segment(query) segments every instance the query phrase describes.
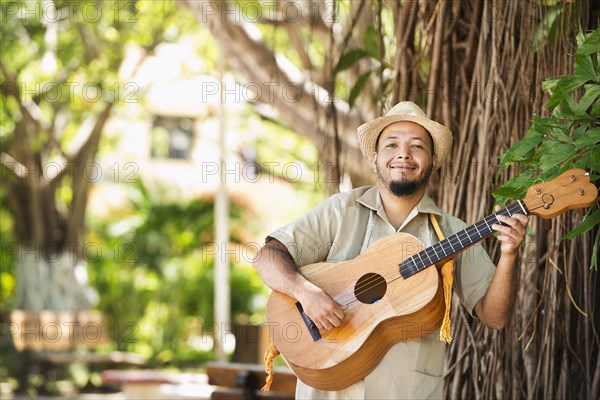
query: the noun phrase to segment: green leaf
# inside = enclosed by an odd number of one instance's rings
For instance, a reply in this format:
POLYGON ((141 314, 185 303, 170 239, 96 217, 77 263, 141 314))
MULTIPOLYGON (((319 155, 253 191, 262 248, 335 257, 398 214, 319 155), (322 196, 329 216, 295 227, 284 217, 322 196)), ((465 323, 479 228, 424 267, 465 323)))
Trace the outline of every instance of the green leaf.
MULTIPOLYGON (((569 125, 572 125, 574 121, 581 123, 591 123, 595 122, 594 118, 587 114, 586 109, 580 104, 575 101, 572 96, 567 96, 553 114, 559 118, 565 118, 569 120, 569 125)), ((570 131, 570 126, 565 129, 570 131)))
POLYGON ((350 94, 348 102, 350 107, 353 107, 354 104, 356 99, 361 92, 370 77, 372 71, 368 71, 360 76, 351 91, 350 94))
POLYGON ((538 116, 534 116, 533 123, 523 138, 512 145, 505 154, 500 157, 499 165, 498 168, 499 172, 507 168, 510 163, 529 160, 528 154, 543 141, 546 129, 547 121, 543 118, 538 116))
POLYGON ((600 209, 596 209, 595 211, 590 214, 590 212, 588 212, 580 224, 560 239, 559 241, 566 239, 571 239, 578 235, 588 232, 590 230, 600 223, 600 209))
POLYGON ((580 106, 583 110, 588 110, 597 99, 600 95, 600 85, 592 84, 589 85, 585 85, 585 92, 579 102, 580 106))
POLYGON ((600 116, 600 102, 595 102, 597 103, 594 103, 590 112, 590 116, 594 117, 595 118, 599 118, 600 116))
POLYGON ((365 51, 372 57, 377 60, 382 61, 382 57, 385 58, 383 54, 380 54, 380 50, 379 35, 377 31, 374 26, 370 26, 365 33, 363 40, 365 51))
POLYGON ((568 160, 576 151, 574 144, 568 144, 552 140, 544 142, 544 146, 538 150, 542 153, 540 157, 540 168, 545 172, 568 160))
POLYGON ((569 121, 569 122, 551 127, 550 130, 552 137, 562 142, 568 143, 572 142, 571 138, 569 136, 570 130, 571 132, 572 122, 569 121))
POLYGON ((555 107, 564 100, 568 97, 570 97, 570 94, 585 84, 588 81, 579 77, 566 75, 560 78, 557 83, 551 96, 547 104, 546 103, 546 108, 550 109, 555 107))
POLYGON ((595 69, 593 64, 591 55, 576 55, 575 60, 575 76, 579 77, 582 79, 595 81, 598 80, 595 69))
MULTIPOLYGON (((583 157, 573 165, 573 167, 580 168, 588 169, 594 171, 600 171, 600 149, 598 145, 593 149, 589 149, 592 151, 587 151, 583 157)), ((593 178, 590 179, 594 180, 593 178)))
POLYGON ((516 155, 524 156, 532 150, 537 146, 543 141, 544 136, 537 131, 530 129, 527 133, 523 138, 523 139, 515 143, 511 148, 516 155))
POLYGON ((496 200, 496 204, 504 204, 508 201, 523 198, 527 190, 533 184, 533 177, 536 172, 536 168, 531 168, 524 171, 515 177, 506 182, 492 193, 496 200))
POLYGON ((592 129, 587 130, 584 135, 574 140, 574 142, 576 149, 586 148, 590 146, 595 145, 600 143, 600 126, 592 129))
POLYGON ((588 127, 587 125, 583 125, 573 130, 572 137, 575 139, 580 138, 584 136, 588 127))
POLYGON ((525 192, 519 188, 507 186, 502 186, 494 191, 493 194, 496 197, 505 197, 511 199, 516 199, 520 197, 525 192))
POLYGON ((542 84, 542 89, 547 92, 550 93, 553 91, 560 79, 560 78, 556 77, 558 78, 549 78, 543 81, 542 84))
POLYGON ((600 29, 596 29, 584 37, 584 42, 579 46, 577 50, 576 55, 581 55, 585 56, 590 54, 600 52, 600 29))
POLYGON ((341 56, 336 67, 336 72, 342 71, 351 67, 362 58, 368 57, 371 55, 363 49, 352 49, 346 53, 341 56))
POLYGON ((543 19, 537 27, 534 36, 532 46, 534 52, 538 51, 545 45, 546 41, 550 44, 553 44, 555 42, 556 34, 556 20, 558 16, 562 11, 562 7, 556 5, 552 5, 547 11, 544 15, 543 19))

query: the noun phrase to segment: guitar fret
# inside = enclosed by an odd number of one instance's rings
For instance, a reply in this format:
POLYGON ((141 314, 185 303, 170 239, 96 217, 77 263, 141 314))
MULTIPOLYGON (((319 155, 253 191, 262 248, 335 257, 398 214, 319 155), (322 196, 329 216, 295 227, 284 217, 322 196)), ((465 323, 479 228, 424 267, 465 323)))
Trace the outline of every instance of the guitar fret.
POLYGON ((469 245, 475 242, 477 240, 473 240, 472 236, 471 238, 471 232, 470 234, 469 229, 473 230, 473 227, 471 226, 469 227, 465 230, 468 238, 469 240, 469 245))
POLYGON ((452 245, 450 238, 453 238, 451 237, 456 236, 454 235, 452 236, 448 239, 447 240, 448 243, 452 249, 453 252, 457 252, 456 251, 452 245))
POLYGON ((475 224, 471 226, 472 230, 472 233, 477 236, 478 236, 477 240, 481 239, 482 237, 482 236, 479 230, 476 225, 477 224, 475 224))
POLYGON ((422 261, 420 256, 419 255, 419 253, 418 253, 413 256, 413 263, 415 264, 415 268, 419 271, 423 269, 423 261, 422 261), (418 255, 419 257, 417 257, 418 255))
POLYGON ((437 244, 432 245, 431 247, 433 250, 437 259, 439 260, 441 259, 438 254, 436 250, 435 251, 435 246, 437 244))
POLYGON ((482 220, 485 222, 485 223, 489 231, 491 232, 492 230, 490 226, 487 221, 487 217, 482 220))
POLYGON ((417 270, 420 270, 418 263, 418 261, 416 257, 415 258, 416 254, 411 257, 411 258, 414 265, 417 270))
POLYGON ((490 231, 489 227, 485 226, 483 226, 483 223, 481 228, 484 232, 484 234, 480 236, 482 236, 482 237, 486 236, 490 233, 492 232, 490 231))
POLYGON ((427 251, 427 249, 426 249, 423 251, 429 260, 430 264, 428 265, 432 265, 436 262, 433 262, 430 256, 427 251))
POLYGON ((439 245, 441 248, 445 256, 447 256, 448 255, 443 245, 441 243, 443 242, 440 242, 439 245))
POLYGON ((480 238, 481 238, 483 237, 480 232, 478 228, 477 229, 477 224, 472 225, 474 226, 480 238))
MULTIPOLYGON (((418 256, 422 266, 423 267, 425 266, 425 264, 421 256, 420 252, 416 254, 418 256)), ((419 270, 422 269, 422 268, 419 268, 419 270)))

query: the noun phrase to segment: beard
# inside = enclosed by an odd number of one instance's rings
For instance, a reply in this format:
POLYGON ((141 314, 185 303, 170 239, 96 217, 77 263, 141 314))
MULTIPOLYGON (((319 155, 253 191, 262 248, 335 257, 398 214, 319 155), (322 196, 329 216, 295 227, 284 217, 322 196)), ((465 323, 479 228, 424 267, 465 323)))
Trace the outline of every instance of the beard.
POLYGON ((383 177, 378 167, 377 171, 380 181, 385 183, 385 184, 392 194, 398 197, 407 198, 414 195, 426 187, 433 170, 433 166, 431 164, 421 177, 416 179, 410 180, 404 177, 394 180, 386 181, 383 177))

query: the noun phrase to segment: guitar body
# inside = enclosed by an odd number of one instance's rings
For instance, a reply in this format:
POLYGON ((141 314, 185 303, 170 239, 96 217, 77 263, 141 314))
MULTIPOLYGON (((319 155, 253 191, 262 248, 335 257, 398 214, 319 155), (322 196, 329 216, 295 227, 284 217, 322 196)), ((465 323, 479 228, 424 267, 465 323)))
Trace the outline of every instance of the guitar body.
POLYGON ((345 316, 340 326, 329 331, 317 331, 311 321, 304 318, 298 301, 275 291, 270 296, 267 305, 266 319, 271 339, 299 379, 313 387, 325 390, 340 390, 363 378, 373 370, 392 345, 400 341, 425 335, 439 328, 444 312, 443 292, 437 267, 431 266, 405 280, 399 273, 398 260, 404 260, 425 248, 414 236, 404 233, 397 233, 379 240, 355 259, 337 263, 321 263, 305 266, 299 270, 307 279, 321 288, 345 308, 345 316))

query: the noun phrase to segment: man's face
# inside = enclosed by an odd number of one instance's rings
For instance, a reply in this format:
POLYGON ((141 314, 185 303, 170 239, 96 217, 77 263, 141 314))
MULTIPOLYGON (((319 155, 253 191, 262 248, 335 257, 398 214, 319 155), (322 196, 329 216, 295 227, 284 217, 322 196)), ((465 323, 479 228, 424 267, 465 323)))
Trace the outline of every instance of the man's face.
POLYGON ((395 195, 401 197, 409 197, 425 188, 430 175, 437 163, 437 155, 433 155, 433 143, 430 135, 422 126, 412 122, 403 121, 391 124, 384 129, 379 137, 374 159, 374 166, 377 172, 379 181, 395 195))

